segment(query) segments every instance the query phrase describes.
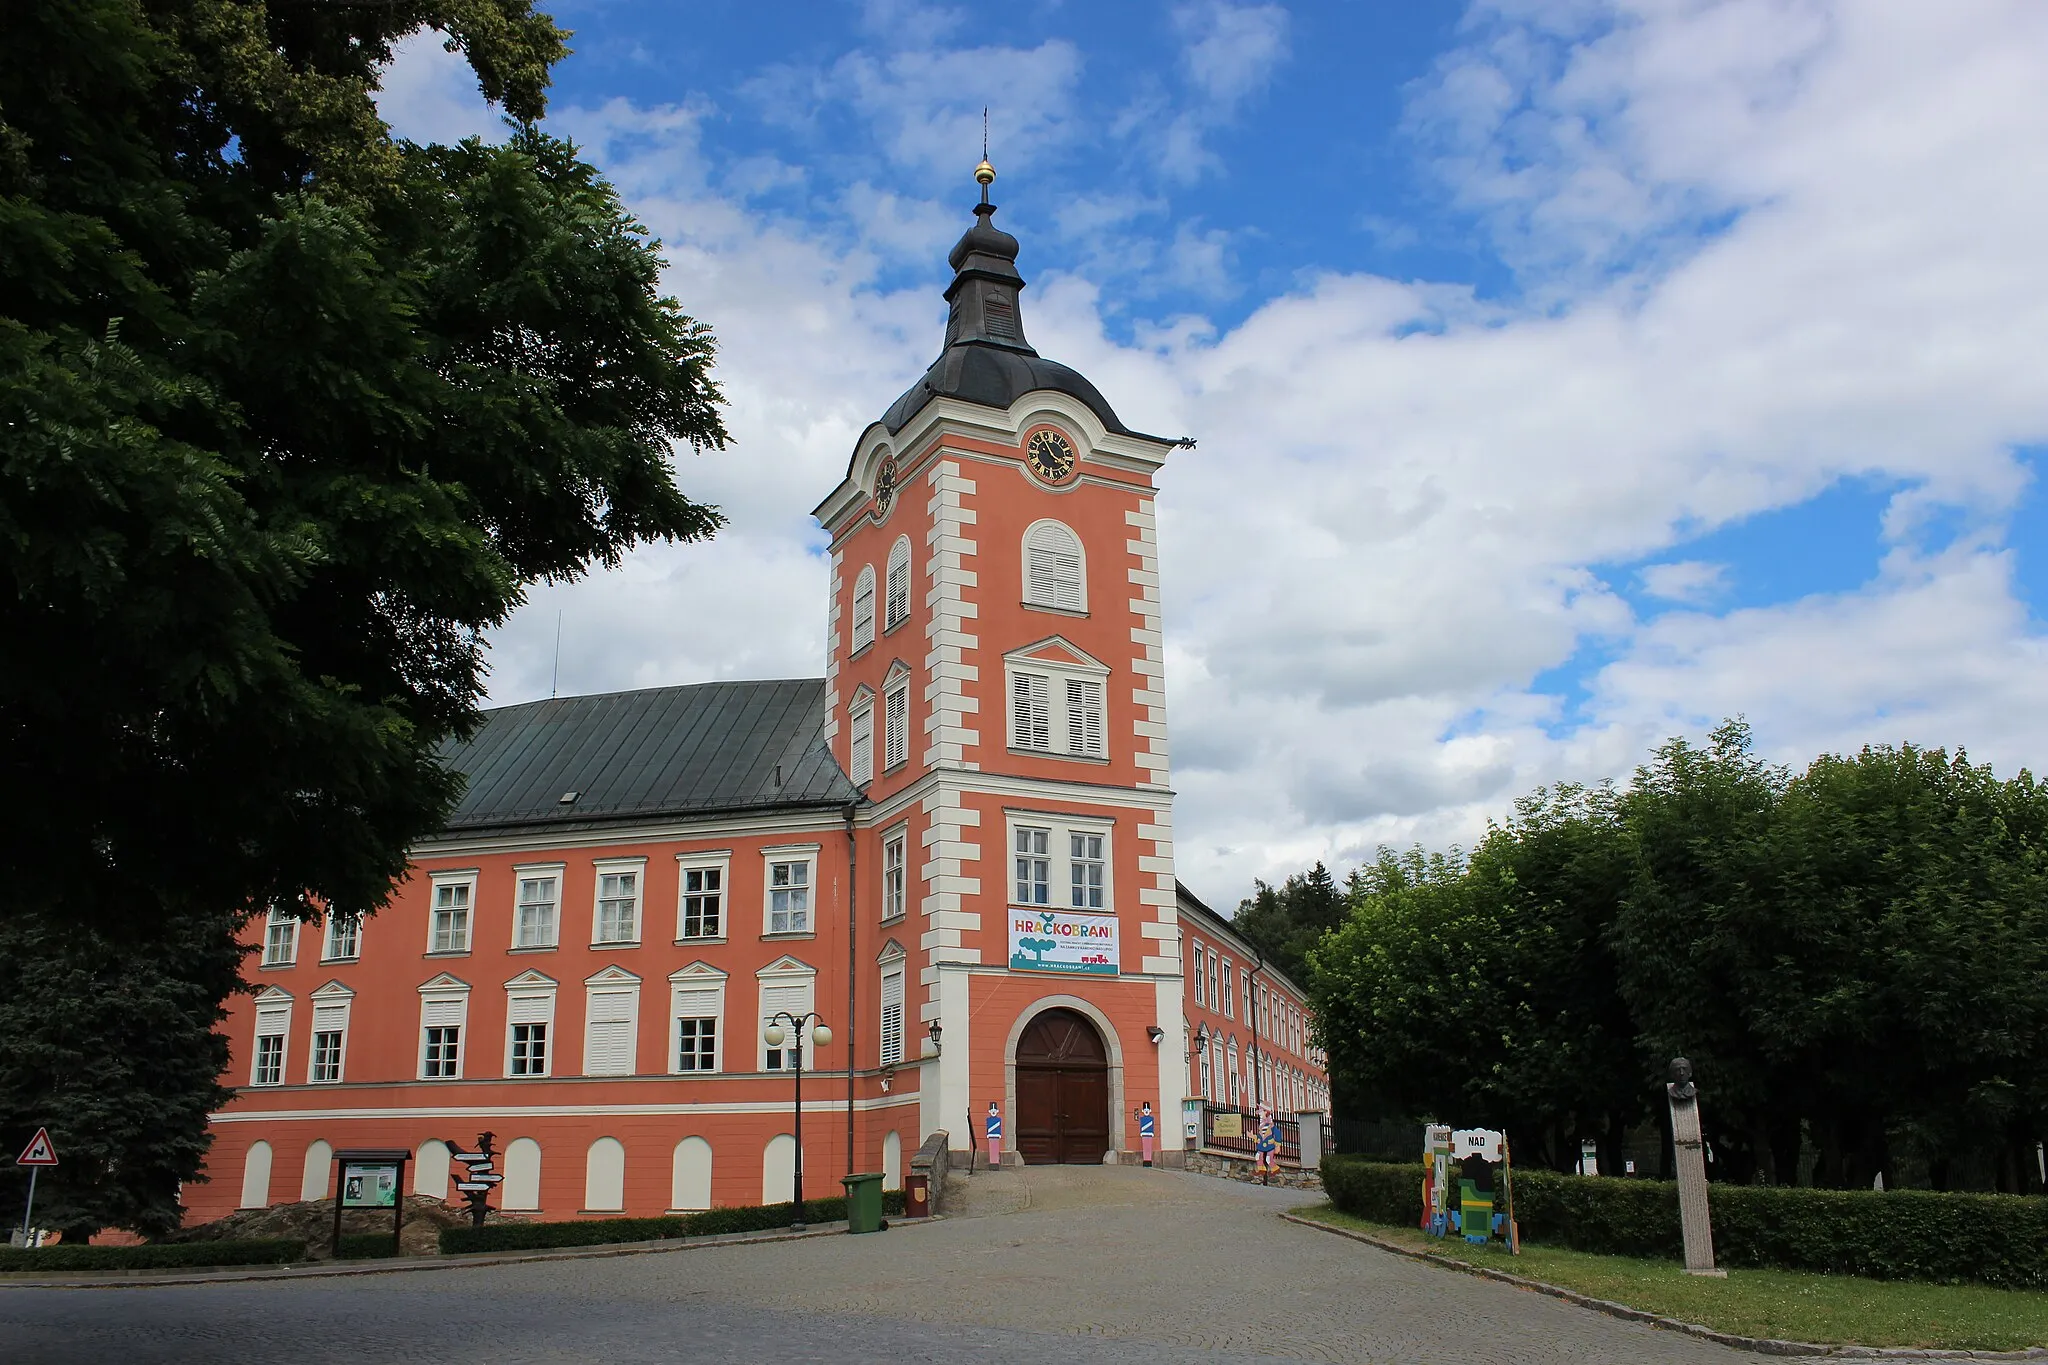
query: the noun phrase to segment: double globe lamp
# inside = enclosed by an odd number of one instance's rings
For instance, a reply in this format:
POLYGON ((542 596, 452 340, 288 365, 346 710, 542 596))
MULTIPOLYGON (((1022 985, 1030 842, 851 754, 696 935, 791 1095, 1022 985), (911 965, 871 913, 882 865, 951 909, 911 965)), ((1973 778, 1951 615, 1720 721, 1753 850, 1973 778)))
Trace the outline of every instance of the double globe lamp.
MULTIPOLYGON (((805 1050, 800 1042, 793 1050, 795 1087, 793 1134, 795 1145, 793 1169, 793 1229, 802 1230, 805 1226, 804 1207, 801 1087, 805 1050)), ((780 1048, 791 1034, 801 1037, 806 1024, 811 1024, 809 1037, 812 1044, 820 1049, 830 1044, 832 1033, 815 1012, 807 1012, 800 1016, 782 1010, 770 1018, 762 1037, 769 1048, 780 1048)))

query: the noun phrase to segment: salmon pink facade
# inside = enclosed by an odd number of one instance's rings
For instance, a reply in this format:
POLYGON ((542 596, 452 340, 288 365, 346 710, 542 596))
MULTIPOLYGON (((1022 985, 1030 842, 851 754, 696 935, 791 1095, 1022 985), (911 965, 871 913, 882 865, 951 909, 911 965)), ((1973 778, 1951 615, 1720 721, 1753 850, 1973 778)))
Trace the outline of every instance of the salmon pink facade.
POLYGON ((1022 334, 1015 240, 994 227, 986 198, 953 254, 946 344, 938 361, 857 443, 845 478, 816 511, 831 540, 827 664, 823 680, 709 684, 531 703, 494 712, 454 759, 471 783, 445 834, 421 845, 389 908, 362 925, 272 922, 229 1023, 236 1097, 215 1119, 209 1183, 187 1188, 189 1218, 327 1193, 334 1148, 408 1148, 415 1190, 448 1194, 448 1148, 490 1131, 503 1154, 499 1204, 553 1218, 773 1202, 789 1198, 795 1173, 796 1038, 768 1045, 771 1017, 816 1015, 831 1035, 801 1054, 804 1192, 835 1195, 840 1174, 882 1170, 893 1188, 919 1144, 942 1131, 957 1151, 984 1144, 993 1105, 1012 1161, 1115 1161, 1139 1149, 1138 1107, 1154 1106, 1162 1164, 1178 1164, 1190 1073, 1184 929, 1176 898, 1154 496, 1173 442, 1127 429, 1087 379, 1036 354, 1022 334))

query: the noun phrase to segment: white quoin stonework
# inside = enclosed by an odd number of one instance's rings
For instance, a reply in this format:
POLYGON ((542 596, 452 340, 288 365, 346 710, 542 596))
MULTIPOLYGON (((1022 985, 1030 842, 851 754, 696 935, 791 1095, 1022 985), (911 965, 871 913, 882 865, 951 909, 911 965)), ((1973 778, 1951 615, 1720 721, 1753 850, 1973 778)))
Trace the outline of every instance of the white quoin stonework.
POLYGON ((926 601, 931 613, 926 628, 927 642, 923 765, 928 768, 974 769, 980 765, 967 757, 967 750, 980 744, 980 733, 968 723, 980 704, 967 690, 979 675, 974 659, 980 639, 968 629, 978 612, 971 595, 979 580, 971 565, 978 546, 966 533, 975 520, 975 511, 965 503, 977 489, 974 481, 963 477, 956 460, 940 460, 927 478, 932 491, 927 507, 931 522, 927 535, 926 571, 929 584, 926 601))
POLYGON ((1147 771, 1139 784, 1142 788, 1164 790, 1170 789, 1162 628, 1155 517, 1148 497, 1138 510, 1126 512, 1125 520, 1133 529, 1133 538, 1125 543, 1134 562, 1127 575, 1135 593, 1129 604, 1137 623, 1132 626, 1134 698, 1138 708, 1133 737, 1136 764, 1147 771))

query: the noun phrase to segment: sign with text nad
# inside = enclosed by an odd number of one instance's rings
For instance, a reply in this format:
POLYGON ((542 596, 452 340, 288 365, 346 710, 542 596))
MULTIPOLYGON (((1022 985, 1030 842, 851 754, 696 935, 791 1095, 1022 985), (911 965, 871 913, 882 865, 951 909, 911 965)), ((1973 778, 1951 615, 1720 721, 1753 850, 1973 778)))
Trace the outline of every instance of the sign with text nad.
POLYGON ((1114 915, 1089 914, 1048 908, 1012 906, 1009 910, 1009 967, 1014 970, 1117 976, 1119 972, 1118 924, 1114 915))

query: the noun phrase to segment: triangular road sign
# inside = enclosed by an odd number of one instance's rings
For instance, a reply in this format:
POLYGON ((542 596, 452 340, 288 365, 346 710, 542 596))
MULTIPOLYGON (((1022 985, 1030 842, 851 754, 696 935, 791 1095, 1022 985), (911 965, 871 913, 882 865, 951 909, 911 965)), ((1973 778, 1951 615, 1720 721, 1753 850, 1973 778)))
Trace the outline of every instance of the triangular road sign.
POLYGON ((53 1145, 46 1128, 39 1128, 28 1145, 17 1159, 17 1165, 30 1166, 55 1166, 59 1164, 53 1145))

